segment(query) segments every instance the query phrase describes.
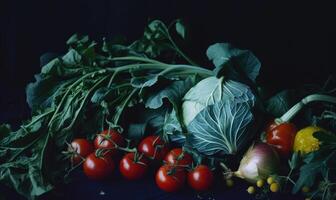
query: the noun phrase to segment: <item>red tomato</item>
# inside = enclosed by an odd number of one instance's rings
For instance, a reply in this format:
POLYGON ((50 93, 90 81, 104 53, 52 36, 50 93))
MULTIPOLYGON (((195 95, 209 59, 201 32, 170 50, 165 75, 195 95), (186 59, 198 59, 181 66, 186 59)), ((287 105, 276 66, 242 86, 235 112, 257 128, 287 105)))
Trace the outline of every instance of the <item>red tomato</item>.
POLYGON ((68 147, 68 150, 71 154, 71 161, 73 164, 77 164, 81 162, 81 161, 85 159, 85 157, 94 151, 93 145, 86 139, 76 139, 71 142, 71 146, 68 147))
POLYGON ((169 150, 168 148, 162 139, 158 136, 149 136, 144 139, 141 142, 138 147, 139 152, 143 153, 148 157, 155 160, 162 160, 168 152, 169 150))
POLYGON ((96 153, 91 153, 86 159, 83 165, 83 170, 87 177, 91 178, 92 179, 101 180, 105 178, 106 178, 112 174, 115 167, 115 165, 111 157, 106 155, 106 154, 101 157, 98 157, 94 154, 96 153))
POLYGON ((97 136, 94 141, 94 145, 96 149, 101 148, 105 149, 109 149, 109 155, 115 155, 117 152, 117 148, 116 150, 117 145, 120 146, 125 146, 125 141, 121 134, 115 130, 113 129, 109 130, 106 130, 102 132, 98 135, 97 136))
POLYGON ((205 191, 209 189, 212 186, 214 178, 213 173, 207 166, 203 165, 198 165, 198 166, 188 173, 188 184, 194 189, 198 191, 205 191))
POLYGON ((292 149, 297 129, 295 125, 291 123, 282 123, 278 125, 274 124, 273 122, 266 130, 266 140, 268 144, 274 146, 280 155, 284 157, 288 157, 292 149))
POLYGON ((129 153, 125 155, 120 162, 120 166, 119 166, 121 174, 126 178, 132 180, 139 179, 143 177, 147 171, 148 167, 148 160, 143 156, 140 158, 135 158, 135 153, 129 153))
POLYGON ((193 160, 191 155, 185 152, 183 152, 182 148, 176 148, 174 149, 173 149, 166 155, 165 160, 167 164, 178 166, 187 166, 192 164, 193 160))
POLYGON ((186 177, 186 173, 185 170, 180 168, 169 165, 162 165, 164 166, 160 167, 156 174, 156 183, 160 189, 161 189, 167 192, 175 192, 179 190, 184 187, 186 177))

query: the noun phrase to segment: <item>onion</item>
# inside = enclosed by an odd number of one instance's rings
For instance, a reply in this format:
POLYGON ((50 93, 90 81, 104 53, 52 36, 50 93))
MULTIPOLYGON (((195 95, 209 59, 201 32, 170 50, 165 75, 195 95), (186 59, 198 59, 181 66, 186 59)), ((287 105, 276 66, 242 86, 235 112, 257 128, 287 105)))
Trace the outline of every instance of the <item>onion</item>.
POLYGON ((260 144, 255 144, 251 146, 245 154, 241 161, 239 166, 238 171, 234 172, 234 175, 238 177, 246 180, 254 184, 258 179, 265 179, 269 176, 278 172, 278 169, 280 164, 280 160, 278 155, 276 151, 270 146, 264 143, 258 143, 260 144))

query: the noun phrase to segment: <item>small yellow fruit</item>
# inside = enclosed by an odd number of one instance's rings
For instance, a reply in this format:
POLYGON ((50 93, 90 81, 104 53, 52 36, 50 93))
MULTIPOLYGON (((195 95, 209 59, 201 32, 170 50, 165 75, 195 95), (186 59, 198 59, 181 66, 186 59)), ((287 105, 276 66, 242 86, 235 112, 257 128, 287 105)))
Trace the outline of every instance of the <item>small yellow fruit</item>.
POLYGON ((235 182, 231 179, 227 179, 226 182, 227 187, 233 187, 234 183, 235 182))
POLYGON ((313 133, 320 131, 325 131, 321 128, 316 126, 309 126, 305 128, 304 128, 297 132, 297 133, 294 140, 293 150, 296 152, 300 152, 299 151, 303 154, 305 154, 318 150, 319 148, 320 143, 318 139, 316 139, 313 135, 313 133))
POLYGON ((275 182, 271 184, 270 187, 270 191, 274 192, 278 192, 280 188, 278 183, 275 183, 275 182))
POLYGON ((259 179, 256 184, 258 188, 259 187, 260 188, 264 186, 265 181, 263 179, 259 179))
POLYGON ((303 188, 301 189, 303 193, 308 193, 310 190, 310 188, 306 186, 303 186, 305 187, 301 187, 303 188))
POLYGON ((274 177, 268 177, 267 179, 267 183, 270 185, 275 182, 273 178, 274 177))
POLYGON ((247 192, 250 194, 254 194, 255 192, 255 187, 254 186, 250 186, 247 188, 247 192))

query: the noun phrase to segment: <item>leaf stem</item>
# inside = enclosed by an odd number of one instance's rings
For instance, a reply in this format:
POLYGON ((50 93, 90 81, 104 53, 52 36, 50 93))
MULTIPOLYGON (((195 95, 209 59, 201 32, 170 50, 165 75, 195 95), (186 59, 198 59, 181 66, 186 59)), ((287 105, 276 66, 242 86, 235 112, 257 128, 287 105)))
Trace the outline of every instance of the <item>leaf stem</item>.
POLYGON ((107 60, 112 61, 137 61, 150 63, 155 64, 163 64, 162 62, 155 60, 147 58, 132 56, 126 56, 124 57, 118 57, 110 58, 107 60))
POLYGON ((196 62, 195 62, 191 59, 185 54, 183 52, 177 45, 173 39, 172 38, 169 32, 170 25, 169 28, 165 28, 165 32, 162 32, 167 38, 170 42, 172 46, 172 50, 173 49, 182 57, 188 62, 192 65, 197 66, 198 66, 196 62))
POLYGON ((53 112, 54 112, 54 109, 52 109, 48 110, 48 111, 43 113, 43 114, 38 115, 38 117, 33 119, 30 123, 26 125, 21 125, 25 128, 28 127, 34 124, 42 118, 48 115, 53 112))
POLYGON ((68 95, 73 87, 74 87, 83 80, 88 77, 95 74, 100 71, 95 71, 90 73, 89 73, 80 78, 72 84, 69 87, 66 92, 63 96, 53 115, 50 120, 48 124, 48 128, 51 125, 54 119, 61 108, 61 107, 65 100, 68 95))
POLYGON ((87 99, 93 90, 98 86, 109 77, 107 76, 105 76, 102 78, 91 88, 90 89, 85 96, 82 102, 81 103, 80 107, 76 110, 75 115, 72 121, 69 126, 68 126, 63 130, 67 130, 71 129, 71 128, 74 124, 77 119, 79 114, 82 110, 85 104, 87 99))
POLYGON ((122 111, 129 102, 131 98, 135 93, 136 92, 140 89, 137 88, 133 89, 131 93, 128 96, 122 105, 121 108, 118 108, 122 110, 119 113, 118 111, 114 118, 113 121, 114 124, 118 124, 122 111))
POLYGON ((208 76, 212 76, 214 75, 213 71, 203 68, 194 66, 186 65, 171 65, 171 67, 169 68, 167 68, 160 72, 158 75, 162 75, 166 74, 171 71, 178 70, 189 70, 189 73, 200 73, 208 76))
POLYGON ((115 70, 112 75, 107 86, 107 88, 109 88, 113 82, 114 79, 118 72, 118 70, 115 70))
POLYGON ((327 102, 336 104, 336 98, 328 95, 314 94, 313 94, 304 98, 299 102, 296 104, 281 117, 275 120, 275 122, 279 124, 282 123, 290 121, 306 104, 317 101, 327 102))
POLYGON ((172 45, 175 51, 189 63, 192 65, 197 66, 198 66, 198 64, 188 57, 176 44, 173 40, 169 34, 168 37, 168 38, 172 45))

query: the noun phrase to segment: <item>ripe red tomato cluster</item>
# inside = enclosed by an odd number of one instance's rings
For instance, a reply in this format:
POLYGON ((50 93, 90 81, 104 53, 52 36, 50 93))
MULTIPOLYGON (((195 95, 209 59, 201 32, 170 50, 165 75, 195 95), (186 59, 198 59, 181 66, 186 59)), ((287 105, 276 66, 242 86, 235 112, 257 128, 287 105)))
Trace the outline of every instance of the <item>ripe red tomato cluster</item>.
POLYGON ((213 173, 210 168, 204 165, 199 165, 192 169, 188 173, 187 169, 191 169, 193 160, 191 155, 185 152, 183 152, 182 148, 175 148, 170 151, 166 156, 164 161, 164 165, 160 167, 156 174, 156 182, 159 188, 167 192, 175 192, 183 188, 187 180, 189 186, 195 190, 200 191, 205 191, 209 189, 212 185, 214 177, 213 178, 213 173))
POLYGON ((155 163, 162 162, 163 164, 156 172, 155 180, 159 188, 167 192, 175 192, 183 188, 187 182, 190 187, 198 191, 204 191, 209 189, 214 181, 213 173, 206 165, 199 165, 192 169, 193 159, 191 155, 179 148, 175 148, 169 151, 168 144, 158 136, 150 136, 146 137, 138 144, 137 148, 130 149, 126 144, 126 141, 122 135, 115 130, 105 130, 95 137, 93 144, 85 139, 75 139, 68 148, 71 153, 71 162, 78 165, 83 161, 83 170, 87 177, 98 180, 104 179, 111 176, 116 167, 117 154, 122 150, 127 152, 122 158, 119 163, 119 170, 122 176, 129 180, 134 180, 139 179, 145 176, 151 163, 155 163))
POLYGON ((118 153, 117 148, 125 146, 125 141, 121 134, 115 130, 111 129, 112 130, 106 130, 97 135, 94 140, 93 144, 86 139, 74 139, 68 149, 69 152, 71 152, 71 161, 73 165, 79 164, 83 161, 83 171, 89 178, 94 179, 100 180, 110 176, 113 172, 115 168, 115 162, 113 158, 118 153))

